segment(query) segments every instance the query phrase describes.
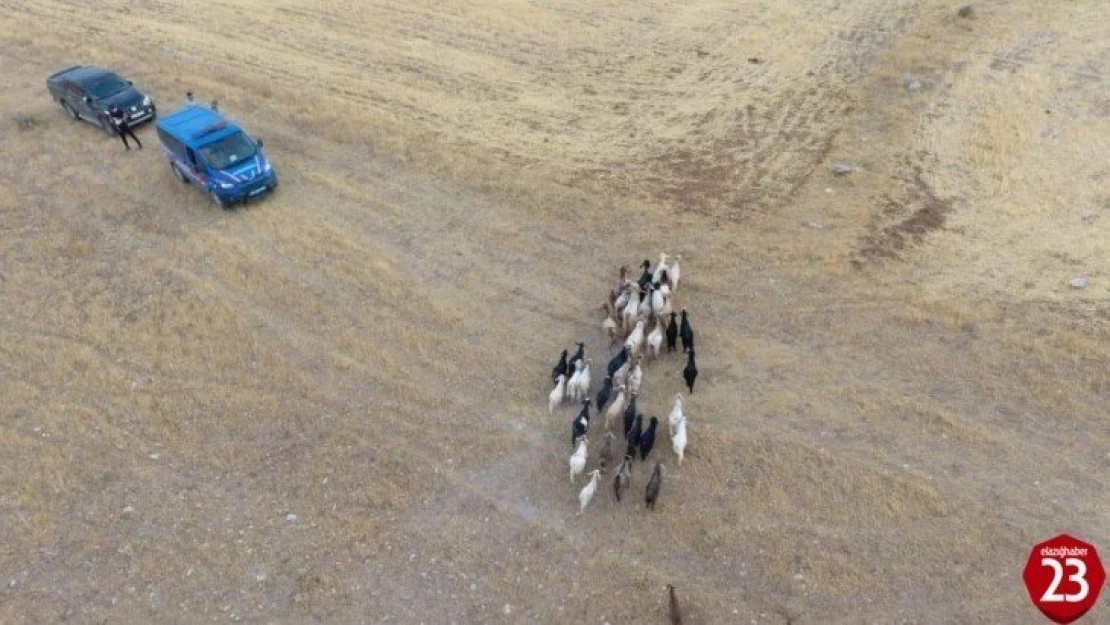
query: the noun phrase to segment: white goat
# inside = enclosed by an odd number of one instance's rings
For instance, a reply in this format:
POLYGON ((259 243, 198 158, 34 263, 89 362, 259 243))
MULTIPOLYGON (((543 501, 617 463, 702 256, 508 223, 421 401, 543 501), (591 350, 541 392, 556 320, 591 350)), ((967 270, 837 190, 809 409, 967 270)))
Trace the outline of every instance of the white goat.
POLYGON ((674 395, 674 403, 671 411, 668 417, 669 432, 672 439, 675 435, 675 430, 679 422, 685 420, 684 409, 683 411, 684 401, 683 393, 679 392, 674 395))
POLYGON ((587 358, 584 363, 580 360, 576 362, 578 370, 572 378, 570 383, 573 387, 572 392, 572 400, 576 401, 587 397, 589 393, 590 379, 590 372, 589 363, 593 361, 587 358))
POLYGON ((661 285, 659 289, 652 290, 651 301, 651 311, 656 316, 660 315, 668 299, 669 290, 665 285, 661 285), (665 288, 667 295, 663 293, 665 288))
POLYGON ((626 384, 627 377, 632 367, 632 363, 631 359, 627 359, 623 365, 614 373, 613 379, 613 383, 618 386, 622 386, 626 384))
POLYGON ((648 348, 648 355, 653 359, 658 358, 661 347, 664 339, 663 328, 664 322, 661 321, 662 318, 657 318, 654 328, 647 338, 648 348))
POLYGON ((669 320, 671 312, 673 312, 672 299, 669 295, 664 299, 663 305, 657 314, 657 318, 665 318, 669 320))
POLYGON ((549 414, 551 414, 555 408, 557 406, 563 402, 566 396, 566 376, 563 374, 558 374, 557 383, 555 387, 549 394, 549 414))
POLYGON ((590 474, 590 481, 583 487, 578 496, 580 505, 580 510, 578 514, 582 514, 584 510, 593 497, 598 487, 600 470, 595 468, 590 474))
POLYGON ((636 317, 640 304, 640 290, 638 286, 634 285, 631 290, 631 294, 625 306, 622 311, 622 318, 621 316, 622 327, 627 331, 635 322, 636 317))
POLYGON ((616 299, 614 305, 614 309, 619 314, 627 304, 631 296, 633 284, 630 282, 624 285, 616 299))
POLYGON ((635 363, 630 372, 628 378, 628 388, 630 393, 639 395, 643 374, 641 364, 642 356, 637 356, 635 363))
POLYGON ((652 282, 656 283, 660 282, 662 273, 664 270, 668 270, 669 275, 669 269, 666 264, 666 260, 668 256, 665 252, 660 252, 660 260, 656 267, 652 277, 652 282))
POLYGON ((567 394, 572 402, 577 402, 580 398, 579 381, 583 368, 584 364, 582 360, 575 361, 575 369, 570 378, 567 384, 567 394))
POLYGON ((645 322, 643 317, 639 317, 633 330, 627 339, 624 344, 630 355, 638 354, 642 346, 644 335, 644 326, 645 322))
POLYGON ((681 465, 687 443, 686 423, 686 419, 682 418, 678 423, 672 436, 672 446, 674 451, 678 458, 678 465, 681 465))
POLYGON ((585 467, 587 456, 587 446, 588 442, 586 436, 581 436, 578 440, 577 445, 574 451, 569 458, 570 482, 573 484, 577 475, 581 474, 585 467))
POLYGON ((626 394, 626 386, 620 384, 616 398, 609 405, 605 412, 605 430, 609 432, 612 421, 616 420, 619 421, 623 414, 625 408, 626 394))

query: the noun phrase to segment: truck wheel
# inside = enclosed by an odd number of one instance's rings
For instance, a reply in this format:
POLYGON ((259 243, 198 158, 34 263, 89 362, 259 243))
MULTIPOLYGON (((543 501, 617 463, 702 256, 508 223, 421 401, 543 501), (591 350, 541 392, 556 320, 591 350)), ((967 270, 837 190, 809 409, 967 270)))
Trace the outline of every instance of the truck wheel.
POLYGON ((61 103, 63 108, 70 117, 74 120, 80 120, 80 115, 66 102, 64 101, 61 103))
POLYGON ((189 184, 189 180, 180 169, 176 164, 170 166, 175 176, 184 184, 189 184))

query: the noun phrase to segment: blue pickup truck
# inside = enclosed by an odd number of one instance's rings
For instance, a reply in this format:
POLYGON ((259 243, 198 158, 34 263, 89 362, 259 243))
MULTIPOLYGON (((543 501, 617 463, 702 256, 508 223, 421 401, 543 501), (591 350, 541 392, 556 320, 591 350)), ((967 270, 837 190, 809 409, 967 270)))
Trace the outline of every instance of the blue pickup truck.
POLYGON ((226 209, 272 191, 278 184, 276 173, 262 150, 262 139, 252 139, 241 127, 212 108, 198 104, 190 103, 171 113, 161 115, 155 123, 156 131, 172 171, 183 183, 196 185, 205 190, 217 205, 226 209))

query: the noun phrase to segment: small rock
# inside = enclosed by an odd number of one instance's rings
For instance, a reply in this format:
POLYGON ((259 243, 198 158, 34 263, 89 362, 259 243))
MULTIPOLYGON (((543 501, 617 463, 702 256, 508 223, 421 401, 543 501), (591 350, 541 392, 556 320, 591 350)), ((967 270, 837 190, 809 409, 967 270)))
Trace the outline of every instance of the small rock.
POLYGON ((288 522, 293 523, 297 522, 298 518, 297 514, 290 513, 286 515, 286 519, 288 522))
POLYGON ((905 89, 909 91, 916 91, 922 89, 923 85, 921 81, 915 77, 909 74, 901 74, 901 80, 905 89))
POLYGON ((799 581, 804 580, 804 575, 799 573, 794 575, 794 579, 799 581))
POLYGON ((841 176, 849 174, 853 171, 853 167, 845 163, 836 163, 832 168, 832 172, 834 175, 841 176))
POLYGON ((149 454, 149 458, 153 460, 157 460, 160 458, 160 454, 156 453, 151 453, 153 454, 149 454))
POLYGON ((125 513, 129 514, 133 512, 134 512, 134 507, 131 505, 127 505, 127 506, 123 508, 122 512, 125 513))
POLYGON ((811 221, 807 223, 808 227, 815 230, 819 230, 823 229, 823 225, 820 223, 816 221, 811 221))
POLYGON ((1084 276, 1079 276, 1070 280, 1069 283, 1072 288, 1078 289, 1082 289, 1087 287, 1089 283, 1088 277, 1084 276))
POLYGON ((961 7, 957 12, 958 17, 965 19, 969 19, 974 17, 974 11, 973 7, 969 5, 964 5, 966 6, 961 7))
POLYGON ((758 64, 762 63, 762 60, 758 57, 748 57, 748 62, 752 64, 758 64))
POLYGON ((505 615, 510 615, 512 612, 512 606, 509 604, 505 604, 503 608, 503 611, 505 615))

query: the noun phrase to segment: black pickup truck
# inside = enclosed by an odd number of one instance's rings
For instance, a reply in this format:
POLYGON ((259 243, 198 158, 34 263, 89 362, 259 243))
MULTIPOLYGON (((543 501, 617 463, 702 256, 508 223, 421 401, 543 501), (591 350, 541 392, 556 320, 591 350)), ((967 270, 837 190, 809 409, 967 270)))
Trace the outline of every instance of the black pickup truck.
POLYGON ((133 126, 155 118, 156 108, 151 98, 135 88, 130 80, 126 80, 110 70, 88 65, 76 65, 55 73, 47 78, 46 85, 51 96, 73 119, 86 121, 101 128, 110 135, 115 132, 108 118, 108 110, 113 106, 119 106, 125 113, 133 126))

